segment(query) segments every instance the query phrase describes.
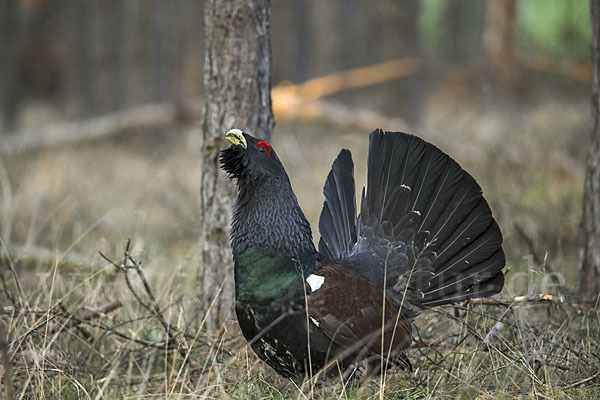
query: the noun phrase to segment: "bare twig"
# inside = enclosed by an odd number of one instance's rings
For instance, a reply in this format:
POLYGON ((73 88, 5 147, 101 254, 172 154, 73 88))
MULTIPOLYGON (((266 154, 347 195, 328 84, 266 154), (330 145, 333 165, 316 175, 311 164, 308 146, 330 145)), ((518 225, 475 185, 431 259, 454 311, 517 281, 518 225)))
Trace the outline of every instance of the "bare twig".
POLYGON ((589 382, 599 377, 600 375, 600 370, 592 375, 584 379, 574 383, 568 385, 563 388, 566 389, 577 387, 589 382))
POLYGON ((496 299, 492 298, 476 299, 472 299, 467 302, 466 305, 477 305, 500 306, 510 306, 515 304, 532 303, 551 303, 556 301, 552 295, 548 294, 538 294, 540 295, 517 296, 511 299, 496 299))
POLYGON ((169 339, 168 342, 176 344, 181 347, 179 349, 185 360, 189 359, 189 351, 185 342, 180 338, 184 338, 199 342, 197 335, 193 335, 186 332, 169 323, 164 316, 159 306, 151 286, 148 281, 139 262, 130 255, 130 251, 131 239, 128 239, 126 244, 122 263, 117 263, 109 258, 101 252, 99 253, 104 259, 124 272, 125 280, 130 291, 140 305, 151 313, 159 322, 162 326, 169 339), (142 283, 145 291, 150 300, 150 304, 144 301, 134 288, 127 273, 128 269, 134 269, 142 283))
MULTIPOLYGON (((10 311, 16 314, 31 314, 41 316, 48 316, 47 321, 61 320, 61 317, 70 321, 66 323, 62 323, 61 328, 65 326, 72 321, 74 321, 75 325, 85 325, 102 330, 126 340, 145 346, 162 349, 164 350, 169 344, 170 340, 155 342, 149 341, 125 334, 115 329, 115 326, 109 326, 99 323, 92 322, 94 318, 90 319, 83 319, 65 312, 63 311, 41 310, 29 310, 15 309, 10 311)), ((31 329, 26 335, 35 331, 35 329, 31 329)), ((41 326, 37 326, 36 329, 40 327, 41 326)))
POLYGON ((414 343, 416 347, 443 347, 441 348, 451 347, 451 345, 442 340, 438 339, 433 340, 419 337, 414 339, 414 343))
POLYGON ((68 328, 74 327, 80 324, 84 321, 88 321, 102 316, 117 309, 123 305, 120 301, 113 301, 100 306, 95 308, 91 308, 87 309, 85 313, 80 317, 76 320, 72 319, 64 326, 68 328))

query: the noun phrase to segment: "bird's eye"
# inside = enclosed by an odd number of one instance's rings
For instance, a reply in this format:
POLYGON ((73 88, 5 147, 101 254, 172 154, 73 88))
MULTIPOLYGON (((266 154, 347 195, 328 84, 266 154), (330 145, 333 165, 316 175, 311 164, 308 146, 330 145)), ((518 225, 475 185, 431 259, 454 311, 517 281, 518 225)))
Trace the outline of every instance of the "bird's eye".
POLYGON ((269 157, 271 157, 271 146, 266 142, 262 141, 257 144, 257 148, 259 152, 268 154, 269 157))

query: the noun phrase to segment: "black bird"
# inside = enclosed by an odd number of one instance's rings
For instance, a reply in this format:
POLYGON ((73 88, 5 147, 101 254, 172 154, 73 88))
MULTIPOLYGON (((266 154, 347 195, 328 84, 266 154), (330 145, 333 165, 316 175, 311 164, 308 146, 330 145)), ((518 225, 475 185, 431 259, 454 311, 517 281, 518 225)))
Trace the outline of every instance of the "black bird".
POLYGON ((318 252, 314 245, 310 226, 299 205, 284 167, 271 145, 237 129, 232 129, 224 136, 232 145, 220 153, 220 166, 237 182, 238 196, 233 209, 231 241, 235 265, 236 314, 243 334, 257 355, 284 377, 302 377, 322 371, 333 374, 365 367, 372 373, 396 365, 411 368, 403 351, 411 345, 411 321, 425 308, 499 293, 503 287, 505 258, 502 248, 502 235, 478 184, 457 162, 433 145, 409 134, 376 130, 370 134, 367 185, 362 189, 360 212, 357 216, 351 151, 340 150, 324 185, 325 200, 319 223, 320 239, 318 252))

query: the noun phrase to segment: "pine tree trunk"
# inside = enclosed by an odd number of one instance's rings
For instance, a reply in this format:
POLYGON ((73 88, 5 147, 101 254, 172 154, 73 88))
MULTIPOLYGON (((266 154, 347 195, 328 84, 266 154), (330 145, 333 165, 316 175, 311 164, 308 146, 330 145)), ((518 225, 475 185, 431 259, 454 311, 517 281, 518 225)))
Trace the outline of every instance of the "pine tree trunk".
POLYGON ((16 129, 20 98, 19 67, 20 24, 19 21, 21 17, 18 0, 5 0, 0 2, 0 109, 0 133, 3 129, 6 131, 12 131, 16 129))
POLYGON ((486 14, 486 30, 484 34, 484 41, 494 71, 504 84, 509 83, 514 79, 514 64, 515 60, 513 48, 516 17, 516 0, 488 0, 486 14))
POLYGON ((231 207, 236 194, 233 183, 228 181, 225 173, 219 170, 219 151, 228 145, 223 136, 230 128, 238 128, 259 137, 269 140, 273 130, 273 118, 270 95, 271 57, 270 51, 269 0, 210 0, 205 3, 206 46, 204 76, 205 93, 207 97, 203 127, 203 174, 201 186, 201 248, 202 258, 199 271, 198 288, 201 299, 207 307, 218 295, 208 319, 210 328, 215 328, 226 316, 233 303, 233 268, 229 238, 231 207))
POLYGON ((595 301, 600 293, 600 0, 591 0, 592 42, 593 75, 592 98, 592 125, 591 140, 588 155, 586 176, 584 187, 583 210, 583 219, 582 224, 584 239, 580 262, 581 276, 581 283, 580 288, 582 299, 589 301, 595 301))

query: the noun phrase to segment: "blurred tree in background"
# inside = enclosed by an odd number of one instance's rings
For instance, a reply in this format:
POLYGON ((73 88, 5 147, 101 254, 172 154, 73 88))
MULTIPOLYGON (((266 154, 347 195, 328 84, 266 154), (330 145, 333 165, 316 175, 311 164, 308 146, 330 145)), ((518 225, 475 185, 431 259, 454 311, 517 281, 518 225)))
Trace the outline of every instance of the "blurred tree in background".
MULTIPOLYGON (((451 74, 453 66, 460 65, 465 76, 478 84, 482 71, 480 63, 491 64, 505 78, 515 79, 532 68, 589 79, 589 72, 581 72, 580 64, 589 61, 589 24, 584 1, 505 0, 499 1, 459 0, 344 0, 316 1, 279 0, 273 3, 273 83, 287 80, 298 83, 313 77, 391 60, 415 57, 423 60, 423 67, 416 73, 386 83, 384 87, 377 87, 377 96, 370 95, 376 89, 368 88, 334 95, 336 99, 352 105, 371 108, 418 123, 422 103, 432 88, 428 77, 444 78, 444 71, 451 74)), ((192 0, 159 1, 153 0, 86 2, 74 0, 1 0, 1 50, 2 131, 15 131, 20 126, 31 126, 28 112, 32 105, 49 107, 55 115, 63 119, 86 117, 152 102, 169 102, 183 108, 186 99, 203 97, 203 2, 192 0)), ((528 86, 519 79, 517 84, 528 86)))
POLYGON ((0 45, 0 77, 0 87, 1 115, 5 129, 14 129, 16 124, 16 115, 18 111, 18 106, 20 98, 20 82, 19 69, 16 61, 18 58, 20 43, 20 20, 18 0, 5 0, 0 3, 0 36, 2 39, 0 45))

